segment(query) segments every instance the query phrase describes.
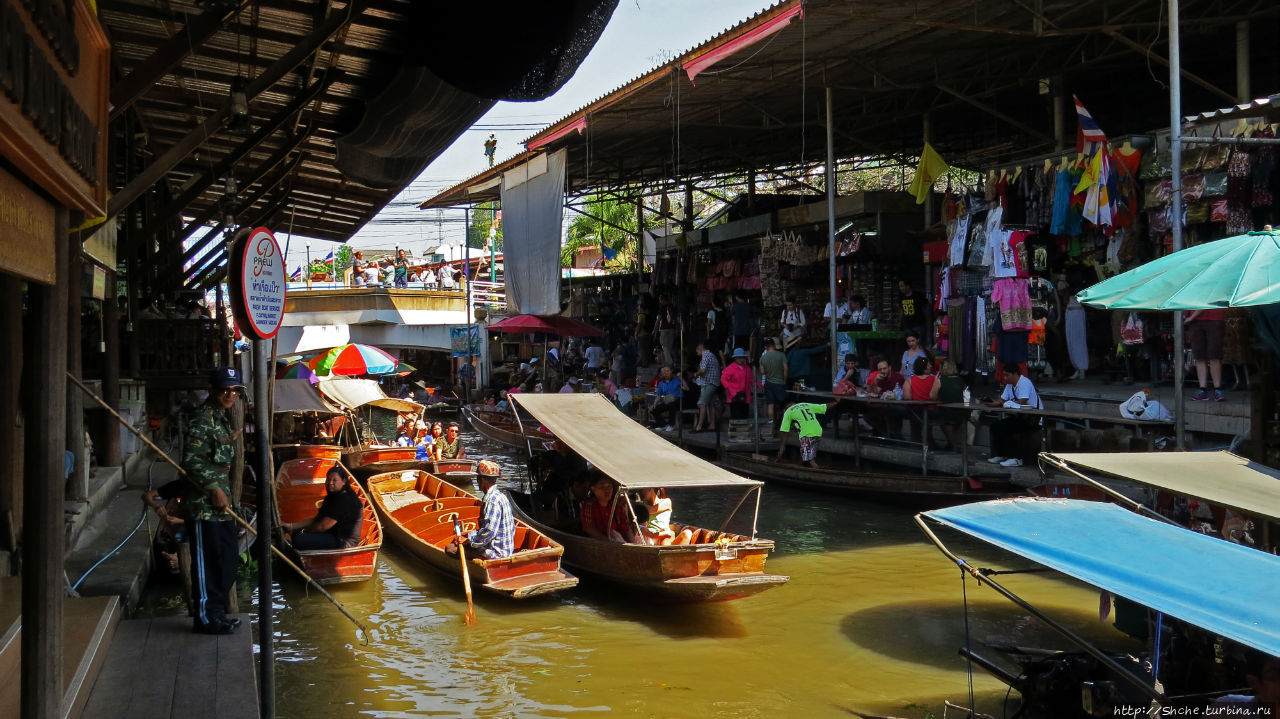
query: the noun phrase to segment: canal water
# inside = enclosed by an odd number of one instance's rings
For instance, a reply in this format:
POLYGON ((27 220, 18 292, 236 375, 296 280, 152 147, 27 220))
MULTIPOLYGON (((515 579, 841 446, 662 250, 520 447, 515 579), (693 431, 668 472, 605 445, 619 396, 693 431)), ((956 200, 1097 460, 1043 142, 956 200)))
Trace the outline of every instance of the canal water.
MULTIPOLYGON (((826 494, 768 486, 759 511, 759 535, 777 542, 765 569, 791 576, 790 583, 743 600, 706 605, 659 605, 589 580, 557 597, 518 602, 477 594, 475 627, 464 626, 465 599, 458 581, 429 569, 392 545, 384 546, 375 578, 367 583, 337 587, 333 594, 374 630, 370 643, 362 645, 353 626, 321 597, 286 577, 277 594, 277 712, 285 718, 461 716, 538 717, 613 715, 648 717, 849 717, 853 711, 904 717, 943 717, 944 699, 968 706, 971 687, 979 709, 1002 717, 1007 687, 975 667, 971 677, 957 650, 967 641, 980 650, 988 641, 1067 649, 1065 642, 1021 609, 962 576, 917 530, 910 511, 826 494)), ((1098 592, 1042 573, 1005 576, 1006 585, 1078 632, 1124 647, 1120 633, 1098 619, 1098 592)), ((740 496, 712 492, 673 496, 676 519, 718 526, 740 496)), ((524 466, 512 450, 463 433, 471 457, 498 459, 507 477, 524 477, 524 466)), ((986 567, 1026 567, 1016 558, 943 533, 950 546, 986 567)), ((749 529, 750 506, 733 527, 749 529)))

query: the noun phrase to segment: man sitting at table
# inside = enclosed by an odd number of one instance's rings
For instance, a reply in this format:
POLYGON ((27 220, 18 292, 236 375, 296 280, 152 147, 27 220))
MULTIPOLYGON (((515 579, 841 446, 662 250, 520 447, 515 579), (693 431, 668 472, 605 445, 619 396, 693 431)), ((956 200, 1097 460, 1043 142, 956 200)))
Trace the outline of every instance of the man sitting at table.
MULTIPOLYGON (((1038 431, 1043 418, 1010 414, 991 425, 992 456, 986 461, 1006 467, 1022 467, 1036 452, 1036 443, 1030 434, 1038 431)), ((1015 411, 1024 408, 1043 410, 1044 406, 1031 380, 1022 374, 1018 364, 1010 362, 1002 365, 1006 385, 999 399, 987 400, 985 404, 990 407, 999 407, 1015 411)))
POLYGON ((659 427, 667 431, 673 431, 676 412, 680 410, 680 402, 683 392, 683 384, 680 378, 675 376, 671 364, 666 364, 661 369, 655 389, 655 395, 650 408, 655 427, 659 427))

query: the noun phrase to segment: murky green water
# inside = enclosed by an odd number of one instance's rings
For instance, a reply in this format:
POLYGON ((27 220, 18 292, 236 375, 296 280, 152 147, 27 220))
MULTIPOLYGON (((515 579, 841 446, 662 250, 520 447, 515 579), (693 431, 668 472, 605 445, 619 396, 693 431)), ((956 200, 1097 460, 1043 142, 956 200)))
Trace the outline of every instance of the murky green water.
MULTIPOLYGON (((458 581, 437 573, 390 545, 383 550, 376 578, 362 585, 339 587, 334 595, 375 630, 369 646, 359 644, 354 627, 319 595, 307 596, 302 583, 286 580, 277 598, 277 708, 280 717, 409 716, 479 716, 554 717, 611 713, 647 717, 710 717, 849 716, 851 710, 906 717, 942 716, 944 699, 967 705, 970 680, 957 649, 966 643, 961 573, 923 539, 907 511, 821 494, 768 486, 759 514, 759 533, 778 543, 766 569, 793 577, 788 584, 751 598, 713 605, 667 606, 638 601, 622 590, 586 583, 559 596, 524 603, 477 595, 477 626, 463 625, 464 598, 458 581)), ((1005 584, 1081 633, 1122 645, 1120 634, 1097 620, 1098 594, 1086 588, 1037 574, 1008 576, 1005 584)), ((1066 648, 1064 642, 1023 611, 971 581, 967 584, 971 640, 1066 648)), ((718 524, 738 496, 683 496, 673 495, 678 518, 718 524)), ((1000 715, 1007 687, 975 668, 973 684, 980 709, 1000 715)), ((498 458, 515 477, 524 468, 500 447, 469 440, 473 456, 498 458)), ((1016 560, 950 537, 985 566, 1016 566, 1016 560)), ((739 511, 749 527, 752 507, 739 511)))

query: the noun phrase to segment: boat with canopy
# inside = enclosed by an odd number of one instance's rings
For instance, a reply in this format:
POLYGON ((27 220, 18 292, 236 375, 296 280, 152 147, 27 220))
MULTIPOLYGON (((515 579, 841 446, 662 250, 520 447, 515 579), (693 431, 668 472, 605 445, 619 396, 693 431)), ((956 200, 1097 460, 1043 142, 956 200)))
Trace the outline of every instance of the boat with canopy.
POLYGON ((337 436, 343 448, 343 462, 355 474, 362 477, 377 473, 424 467, 423 462, 417 458, 416 447, 401 447, 395 445, 399 422, 417 422, 422 418, 423 406, 410 400, 387 397, 375 381, 364 379, 332 379, 319 383, 320 392, 328 399, 344 409, 347 418, 337 436))
MULTIPOLYGON (((1280 557, 1182 528, 1163 519, 1140 515, 1114 504, 1079 500, 1030 497, 961 505, 919 513, 914 521, 941 552, 968 574, 1030 612, 1083 651, 1095 663, 1052 666, 1053 683, 1065 686, 1068 676, 1079 681, 1064 694, 1077 701, 1131 705, 1192 706, 1212 701, 1214 692, 1185 684, 1201 678, 1166 669, 1184 665, 1197 642, 1171 639, 1171 619, 1208 636, 1211 645, 1217 636, 1273 657, 1280 656, 1280 557), (947 547, 933 530, 941 525, 1088 584, 1151 611, 1153 635, 1150 657, 1135 657, 1105 652, 1034 607, 1006 587, 996 577, 1010 572, 976 566, 947 547), (1212 576, 1195 569, 1212 567, 1212 576)), ((963 653, 1023 693, 1024 705, 1037 701, 1028 695, 1044 689, 1048 676, 1002 674, 965 647, 963 653)))
POLYGON ((299 458, 341 459, 341 447, 335 444, 333 429, 345 421, 342 410, 326 401, 313 383, 306 379, 275 379, 273 385, 272 407, 274 416, 272 427, 272 450, 277 463, 299 458))
POLYGON ((755 536, 762 482, 739 476, 688 453, 648 431, 622 413, 601 394, 521 394, 508 397, 549 430, 564 445, 618 485, 610 515, 626 492, 644 489, 728 489, 742 493, 736 505, 717 530, 674 522, 670 525, 677 538, 670 546, 610 542, 546 523, 551 519, 536 508, 531 495, 516 495, 515 513, 565 547, 565 563, 573 569, 673 601, 715 601, 746 597, 786 583, 789 576, 764 573, 765 562, 775 542, 755 536), (725 531, 739 509, 754 496, 755 500, 749 535, 725 531))

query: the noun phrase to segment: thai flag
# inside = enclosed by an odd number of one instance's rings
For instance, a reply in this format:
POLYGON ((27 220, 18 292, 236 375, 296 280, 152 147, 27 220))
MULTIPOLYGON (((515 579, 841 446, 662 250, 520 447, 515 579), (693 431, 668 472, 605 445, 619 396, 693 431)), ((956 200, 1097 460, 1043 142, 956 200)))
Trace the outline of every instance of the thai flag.
POLYGON ((1078 119, 1078 126, 1076 151, 1092 156, 1102 144, 1107 142, 1107 137, 1077 96, 1073 95, 1074 102, 1078 119))
POLYGON ((289 277, 289 280, 294 281, 300 281, 302 276, 302 267, 299 265, 289 277))

